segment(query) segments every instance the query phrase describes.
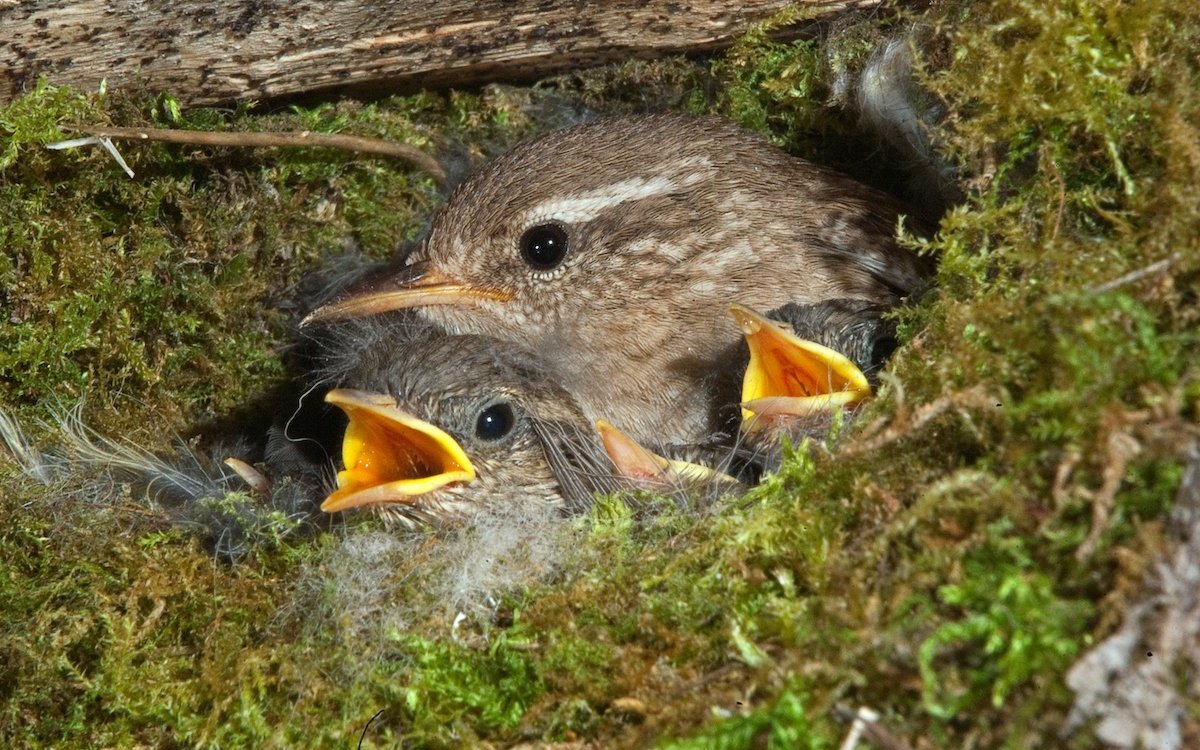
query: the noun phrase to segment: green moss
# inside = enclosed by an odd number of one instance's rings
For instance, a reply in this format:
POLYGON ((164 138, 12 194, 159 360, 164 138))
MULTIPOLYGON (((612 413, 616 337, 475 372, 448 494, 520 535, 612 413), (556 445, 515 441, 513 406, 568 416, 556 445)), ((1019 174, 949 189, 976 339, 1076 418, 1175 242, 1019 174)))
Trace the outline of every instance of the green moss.
POLYGON ((5 106, 0 112, 0 126, 7 134, 3 149, 0 153, 0 170, 7 170, 21 159, 28 159, 40 164, 43 170, 50 159, 44 155, 39 159, 37 154, 31 152, 31 144, 40 144, 61 140, 64 136, 61 128, 65 123, 87 119, 95 114, 96 104, 88 98, 69 89, 50 86, 44 80, 40 80, 34 89, 5 106))
POLYGON ((1090 602, 1066 598, 1055 592, 1050 578, 1038 571, 1022 537, 1013 534, 1012 522, 1003 518, 987 526, 987 540, 970 550, 962 563, 962 583, 941 585, 937 592, 938 604, 963 614, 942 624, 919 645, 918 656, 925 708, 933 717, 947 721, 966 711, 982 709, 981 703, 989 700, 993 708, 1002 708, 1013 690, 1044 674, 1062 674, 1078 653, 1086 623, 1093 610, 1090 602), (947 651, 957 654, 950 669, 940 670, 947 651))
POLYGON ((271 348, 286 337, 284 316, 272 306, 317 258, 345 246, 382 258, 415 233, 432 197, 432 182, 395 164, 313 149, 239 151, 158 145, 118 144, 137 176, 129 180, 99 148, 46 152, 41 144, 65 137, 60 128, 119 117, 182 128, 339 130, 426 143, 413 119, 431 107, 429 98, 396 99, 387 104, 327 106, 267 117, 203 110, 182 113, 168 98, 148 104, 82 97, 44 85, 0 110, 0 127, 9 134, 0 184, 0 238, 10 262, 0 269, 7 325, 0 334, 0 392, 6 403, 34 405, 88 397, 92 422, 125 430, 140 422, 114 394, 146 402, 159 413, 158 426, 180 428, 185 422, 227 411, 282 374, 271 348))
POLYGON ((228 686, 253 681, 245 690, 266 689, 253 674, 253 659, 246 661, 247 651, 262 643, 263 627, 280 602, 260 571, 214 572, 210 561, 186 538, 173 543, 131 545, 121 532, 130 525, 118 512, 99 516, 91 513, 89 528, 14 521, 1 542, 12 565, 2 580, 7 614, 4 638, 9 653, 6 710, 1 724, 7 744, 27 746, 81 746, 130 745, 144 742, 168 747, 210 735, 246 733, 250 717, 227 712, 219 726, 210 725, 215 700, 224 700, 228 686))
POLYGON ((790 691, 785 691, 772 706, 737 717, 724 720, 712 728, 690 739, 664 743, 658 746, 666 750, 684 750, 705 748, 732 750, 751 747, 778 750, 793 748, 808 750, 816 750, 835 746, 814 729, 806 715, 802 696, 790 691))
POLYGON ((517 727, 528 709, 544 690, 531 656, 522 647, 529 643, 502 634, 483 651, 437 640, 431 640, 409 635, 397 636, 397 642, 406 661, 404 672, 410 676, 403 690, 403 722, 407 736, 430 746, 476 741, 483 736, 496 735, 503 736, 517 727))

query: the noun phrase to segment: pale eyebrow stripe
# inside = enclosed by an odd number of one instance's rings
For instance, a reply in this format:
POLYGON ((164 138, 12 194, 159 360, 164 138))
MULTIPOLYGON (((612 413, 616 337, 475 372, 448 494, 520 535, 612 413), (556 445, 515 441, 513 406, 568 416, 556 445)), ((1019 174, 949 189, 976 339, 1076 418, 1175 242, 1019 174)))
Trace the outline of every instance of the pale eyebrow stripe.
POLYGON ((661 165, 668 171, 668 175, 661 174, 651 177, 636 177, 607 184, 598 188, 578 192, 565 197, 557 197, 543 202, 531 208, 526 214, 529 223, 549 219, 572 223, 591 221, 606 210, 626 202, 667 194, 705 179, 711 168, 711 162, 706 156, 684 158, 661 165))
POLYGON ((678 186, 675 181, 663 176, 648 178, 633 178, 609 184, 596 189, 575 193, 568 197, 553 198, 534 206, 527 214, 531 221, 553 218, 568 223, 579 223, 591 221, 606 210, 623 203, 661 195, 675 190, 678 186))

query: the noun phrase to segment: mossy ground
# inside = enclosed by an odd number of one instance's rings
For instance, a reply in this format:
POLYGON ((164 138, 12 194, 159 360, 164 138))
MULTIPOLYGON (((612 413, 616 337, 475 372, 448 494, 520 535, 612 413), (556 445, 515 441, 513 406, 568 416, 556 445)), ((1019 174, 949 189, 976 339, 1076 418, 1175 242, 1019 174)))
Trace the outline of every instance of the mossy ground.
MULTIPOLYGON (((904 340, 881 394, 834 451, 795 452, 782 471, 744 498, 703 519, 670 511, 642 518, 611 500, 581 522, 568 572, 509 593, 494 617, 472 617, 459 627, 439 608, 381 635, 362 636, 330 606, 330 568, 339 565, 337 533, 265 546, 234 567, 221 564, 137 497, 91 505, 69 488, 34 487, 7 467, 0 509, 0 742, 13 747, 351 747, 377 711, 362 747, 504 745, 533 740, 680 747, 835 747, 844 731, 834 707, 869 705, 916 747, 1090 747, 1089 735, 1057 736, 1071 699, 1062 674, 1089 645, 1112 631, 1164 540, 1161 524, 1181 474, 1180 456, 1200 417, 1200 201, 1200 11, 1165 2, 999 0, 985 4, 944 4, 881 28, 878 18, 833 30, 825 42, 776 43, 757 33, 711 64, 673 61, 563 77, 534 88, 431 94, 272 113, 179 110, 172 101, 98 96, 42 86, 0 110, 0 310, 0 398, 26 422, 84 398, 87 422, 149 446, 251 399, 283 377, 277 351, 288 335, 287 296, 303 273, 340 252, 382 257, 416 234, 438 196, 432 182, 402 165, 326 151, 233 151, 171 146, 119 146, 138 176, 128 180, 101 150, 44 151, 69 123, 354 132, 426 144, 432 132, 492 151, 581 107, 625 111, 660 105, 726 113, 799 153, 834 162, 866 179, 892 179, 834 100, 833 78, 879 38, 917 22, 941 44, 924 82, 948 107, 933 136, 962 168, 967 196, 924 249, 941 257, 937 293, 902 316, 904 340)), ((420 554, 388 572, 397 598, 420 597, 420 554)), ((1185 739, 1200 744, 1194 695, 1185 739)))

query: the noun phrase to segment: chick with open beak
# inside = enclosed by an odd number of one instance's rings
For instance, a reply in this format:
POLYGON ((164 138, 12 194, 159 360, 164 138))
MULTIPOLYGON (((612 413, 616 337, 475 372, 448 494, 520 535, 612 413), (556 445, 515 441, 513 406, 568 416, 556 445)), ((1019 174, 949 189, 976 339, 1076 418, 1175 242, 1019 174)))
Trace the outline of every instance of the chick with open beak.
POLYGON ((400 270, 309 315, 309 322, 410 308, 451 332, 488 335, 529 350, 550 364, 554 378, 575 396, 588 420, 607 418, 640 442, 685 444, 737 426, 738 371, 728 366, 740 344, 738 329, 725 313, 730 299, 760 310, 851 297, 887 307, 923 289, 931 264, 897 245, 895 237, 901 207, 891 198, 825 168, 791 156, 724 120, 674 115, 657 115, 601 120, 559 131, 519 146, 461 185, 434 216, 429 234, 400 270))
POLYGON ((342 443, 343 468, 337 475, 337 486, 320 507, 329 513, 369 506, 386 519, 409 526, 448 520, 514 501, 542 500, 568 514, 588 507, 595 492, 614 490, 614 482, 601 442, 569 394, 548 379, 534 358, 483 336, 435 336, 408 342, 398 350, 393 341, 376 341, 358 355, 355 366, 324 397, 344 412, 349 419, 342 443))
POLYGON ((783 434, 795 439, 825 434, 838 413, 852 411, 871 397, 874 378, 897 346, 894 323, 882 317, 887 308, 860 300, 841 299, 806 305, 790 304, 764 315, 736 303, 729 310, 744 334, 748 356, 742 384, 742 436, 754 447, 773 446, 783 434))

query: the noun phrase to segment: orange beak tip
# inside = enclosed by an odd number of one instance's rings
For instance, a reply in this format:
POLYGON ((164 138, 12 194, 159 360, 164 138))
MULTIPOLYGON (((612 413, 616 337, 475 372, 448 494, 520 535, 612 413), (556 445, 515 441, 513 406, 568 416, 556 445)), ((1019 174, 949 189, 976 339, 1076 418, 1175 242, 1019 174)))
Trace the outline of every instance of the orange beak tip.
POLYGON ((750 336, 759 332, 764 324, 769 324, 769 320, 747 307, 743 305, 735 303, 730 305, 729 312, 745 336, 750 336))
POLYGON ((605 448, 617 474, 629 479, 646 479, 660 476, 663 470, 656 460, 656 456, 610 423, 604 420, 597 420, 595 424, 605 448))

